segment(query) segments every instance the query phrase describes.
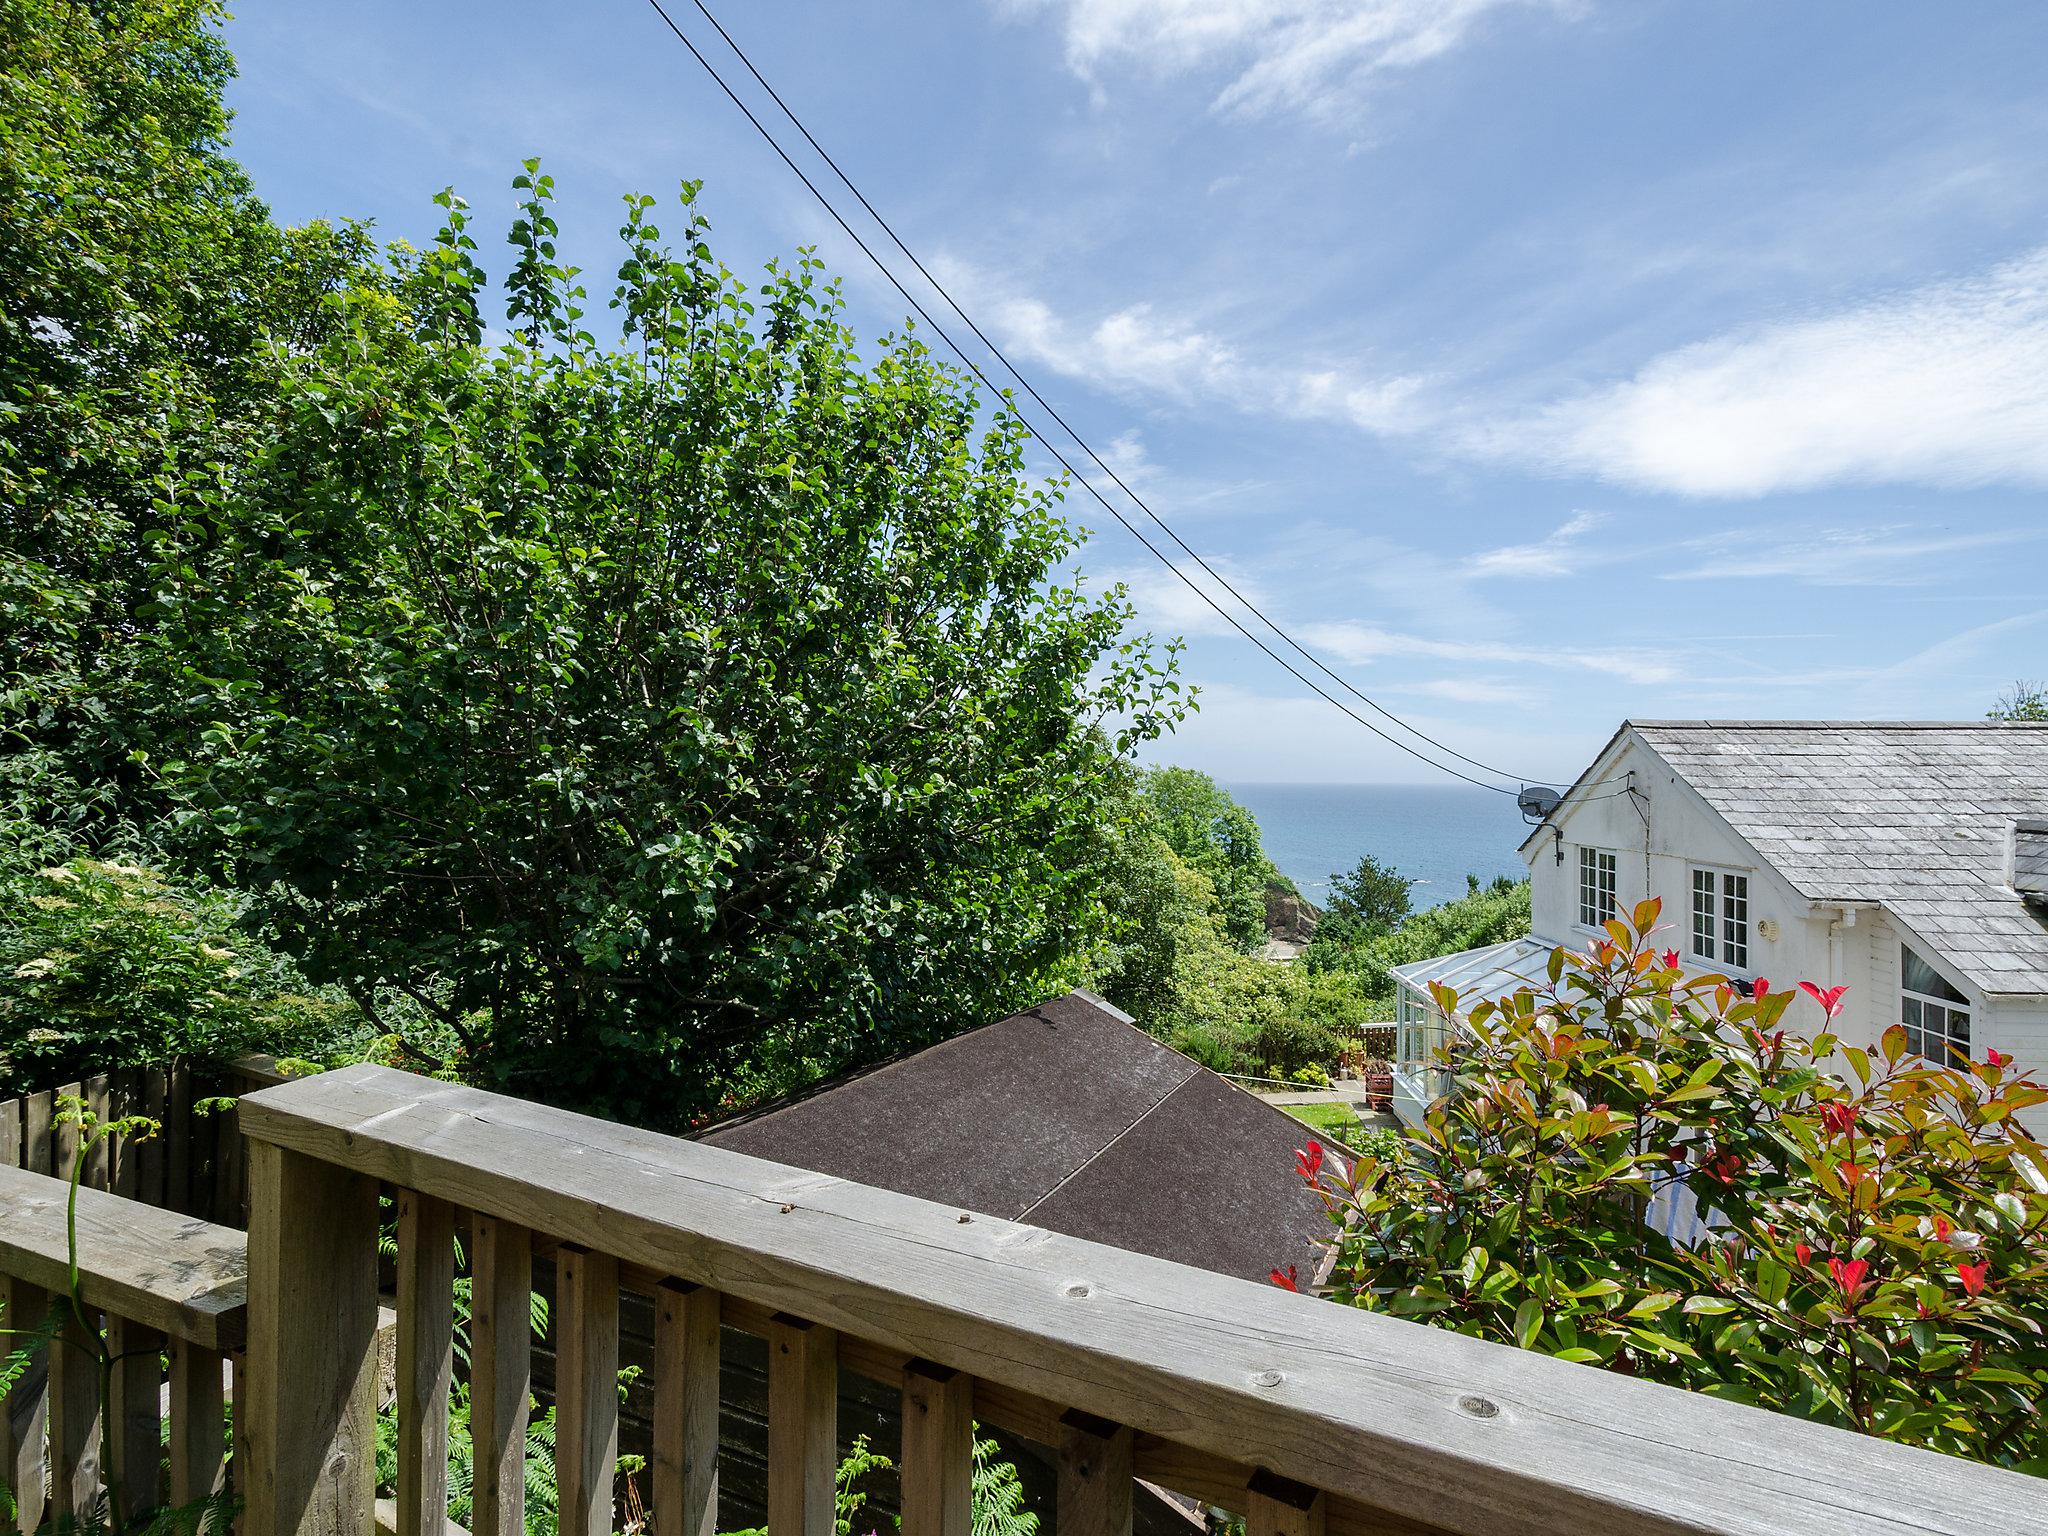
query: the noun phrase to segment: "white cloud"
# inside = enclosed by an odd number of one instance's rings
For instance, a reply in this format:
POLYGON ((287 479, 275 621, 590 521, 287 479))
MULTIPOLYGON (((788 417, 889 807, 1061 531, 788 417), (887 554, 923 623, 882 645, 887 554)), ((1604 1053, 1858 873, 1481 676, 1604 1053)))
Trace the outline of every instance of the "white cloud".
POLYGON ((1555 0, 1008 0, 1012 11, 1054 11, 1060 20, 1069 66, 1101 93, 1104 72, 1121 64, 1151 75, 1221 72, 1228 78, 1212 102, 1217 112, 1251 118, 1296 111, 1330 121, 1353 121, 1375 77, 1415 68, 1459 48, 1490 12, 1540 3, 1562 10, 1555 0))
POLYGON ((1441 678, 1392 688, 1387 691, 1444 699, 1455 702, 1528 708, 1547 702, 1547 698, 1526 685, 1453 678, 1441 678))
POLYGON ((1477 577, 1552 578, 1570 576, 1583 567, 1589 552, 1579 542, 1582 536, 1598 528, 1605 520, 1601 514, 1579 511, 1540 542, 1500 547, 1477 554, 1467 563, 1468 574, 1477 577))
POLYGON ((1949 578, 1954 569, 1940 557, 2042 538, 2048 530, 2001 530, 1967 534, 1937 534, 1906 524, 1824 529, 1786 535, 1765 529, 1733 529, 1682 545, 1699 563, 1661 574, 1669 580, 1746 579, 1788 579, 1821 586, 1910 586, 1949 578))
POLYGON ((1653 360, 1631 379, 1548 407, 1528 419, 1468 433, 1468 445, 1478 451, 1635 486, 1693 497, 1750 497, 1843 484, 2048 485, 2048 247, 1978 278, 1936 284, 1866 302, 1838 313, 1788 320, 1684 347, 1653 360))
POLYGON ((1389 435, 1420 426, 1419 395, 1425 380, 1413 375, 1377 376, 1323 363, 1279 362, 1246 354, 1239 345, 1184 319, 1164 314, 1149 302, 1129 305, 1094 320, 1069 320, 1039 298, 1012 289, 999 274, 974 268, 956 258, 942 257, 935 265, 941 280, 974 311, 987 314, 990 328, 1010 355, 1042 364, 1067 377, 1129 398, 1183 404, 1212 403, 1299 420, 1338 422, 1389 435))
POLYGON ((1677 679, 1680 669, 1670 656, 1652 649, 1579 649, 1511 644, 1494 641, 1450 640, 1395 632, 1353 621, 1311 624, 1302 632, 1306 643, 1355 666, 1390 657, 1493 663, 1517 669, 1535 666, 1586 670, 1614 676, 1636 685, 1660 685, 1677 679))

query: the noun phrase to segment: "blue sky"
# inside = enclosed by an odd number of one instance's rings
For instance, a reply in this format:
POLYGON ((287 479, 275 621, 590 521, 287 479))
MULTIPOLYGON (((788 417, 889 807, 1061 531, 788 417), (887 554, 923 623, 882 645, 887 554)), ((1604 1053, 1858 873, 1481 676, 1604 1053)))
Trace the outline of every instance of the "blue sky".
MULTIPOLYGON (((720 17, 871 198, 1057 406, 1213 564, 1359 686, 1427 731, 1522 778, 1569 778, 1624 717, 1975 717, 2016 677, 2048 675, 2048 92, 2048 6, 1645 0, 730 0, 720 17)), ((429 237, 434 191, 451 182, 472 202, 490 269, 519 159, 538 153, 560 184, 567 251, 600 277, 613 266, 619 195, 701 176, 720 255, 738 271, 810 243, 846 278, 863 335, 894 327, 905 310, 643 4, 311 4, 251 5, 227 29, 241 64, 234 146, 281 219, 369 216, 386 236, 429 237)), ((1186 635, 1204 712, 1156 754, 1237 780, 1423 782, 1432 772, 1379 743, 1255 653, 1078 494, 1090 579, 1128 581, 1148 627, 1186 635)))

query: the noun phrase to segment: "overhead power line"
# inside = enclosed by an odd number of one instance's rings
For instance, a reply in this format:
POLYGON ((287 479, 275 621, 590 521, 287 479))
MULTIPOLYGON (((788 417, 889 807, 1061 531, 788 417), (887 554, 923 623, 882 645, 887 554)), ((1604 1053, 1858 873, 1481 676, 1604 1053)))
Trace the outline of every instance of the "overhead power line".
MULTIPOLYGON (((910 264, 1040 409, 1193 562, 1292 651, 1385 720, 1455 760, 1521 784, 1531 781, 1460 752, 1394 715, 1325 664, 1243 594, 1175 531, 1047 400, 912 251, 760 71, 703 0, 691 2, 792 125, 910 264)), ((1325 701, 1393 747, 1445 773, 1494 792, 1515 795, 1518 789, 1477 779, 1391 735, 1335 697, 1253 633, 1134 525, 1021 410, 1018 419, 1082 488, 1143 547, 1244 638, 1325 701)), ((869 245, 658 0, 648 0, 652 9, 788 168, 914 311, 992 394, 1007 395, 931 315, 890 266, 869 245)))

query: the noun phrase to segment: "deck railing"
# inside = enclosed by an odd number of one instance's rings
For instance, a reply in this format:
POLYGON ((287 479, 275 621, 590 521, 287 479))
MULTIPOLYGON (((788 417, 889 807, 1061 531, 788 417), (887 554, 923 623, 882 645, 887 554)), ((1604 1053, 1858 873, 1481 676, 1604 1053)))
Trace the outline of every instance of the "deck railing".
POLYGON ((600 1536, 614 1528, 619 1290, 643 1291, 657 1302, 652 1506, 656 1536, 709 1536, 716 1530, 719 1324, 761 1333, 771 1342, 768 1527, 778 1536, 832 1536, 838 1371, 901 1384, 903 1536, 966 1536, 974 1419, 1051 1447, 1059 1466, 1058 1536, 1127 1536, 1134 1476, 1245 1515, 1250 1536, 1601 1536, 1605 1533, 1989 1533, 2035 1528, 2044 1510, 2039 1481, 835 1179, 383 1068, 357 1067, 283 1084, 243 1100, 251 1212, 245 1529, 254 1534, 370 1532, 380 1184, 396 1190, 399 1209, 398 1530, 439 1533, 445 1513, 446 1401, 453 1379, 451 1234, 460 1218, 471 1227, 474 1526, 480 1536, 522 1532, 520 1463, 530 1359, 525 1296, 534 1252, 551 1249, 557 1265, 559 1531, 565 1536, 600 1536))
MULTIPOLYGON (((124 1515, 192 1504, 212 1494, 221 1478, 225 1455, 224 1378, 229 1361, 242 1349, 246 1319, 243 1233, 84 1186, 78 1191, 77 1229, 83 1321, 75 1313, 0 1407, 0 1480, 13 1492, 21 1531, 85 1520, 102 1490, 124 1515), (99 1360, 86 1326, 102 1332, 112 1361, 110 1423, 101 1424, 99 1360)), ((11 1331, 1 1355, 19 1345, 18 1331, 34 1331, 70 1291, 66 1180, 0 1165, 0 1325, 11 1331)))

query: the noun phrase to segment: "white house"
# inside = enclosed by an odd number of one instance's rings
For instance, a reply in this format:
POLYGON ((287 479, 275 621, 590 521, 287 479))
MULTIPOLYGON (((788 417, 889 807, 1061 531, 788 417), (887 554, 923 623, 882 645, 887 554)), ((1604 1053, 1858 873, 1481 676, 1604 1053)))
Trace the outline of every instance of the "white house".
POLYGON ((1412 1122, 1445 1085, 1427 1065, 1443 1031, 1426 991, 1430 979, 1446 981, 1472 1002, 1541 980, 1550 949, 1585 946, 1603 921, 1651 895, 1661 899, 1668 946, 1682 951, 1686 967, 1789 986, 1801 980, 1849 988, 1835 1028, 1848 1044, 1872 1044, 1895 1022, 1928 1057, 1996 1048, 2035 1068, 2048 1068, 2048 724, 1974 722, 1628 721, 1520 848, 1532 876, 1534 938, 1400 967, 1396 1110, 1412 1122))

